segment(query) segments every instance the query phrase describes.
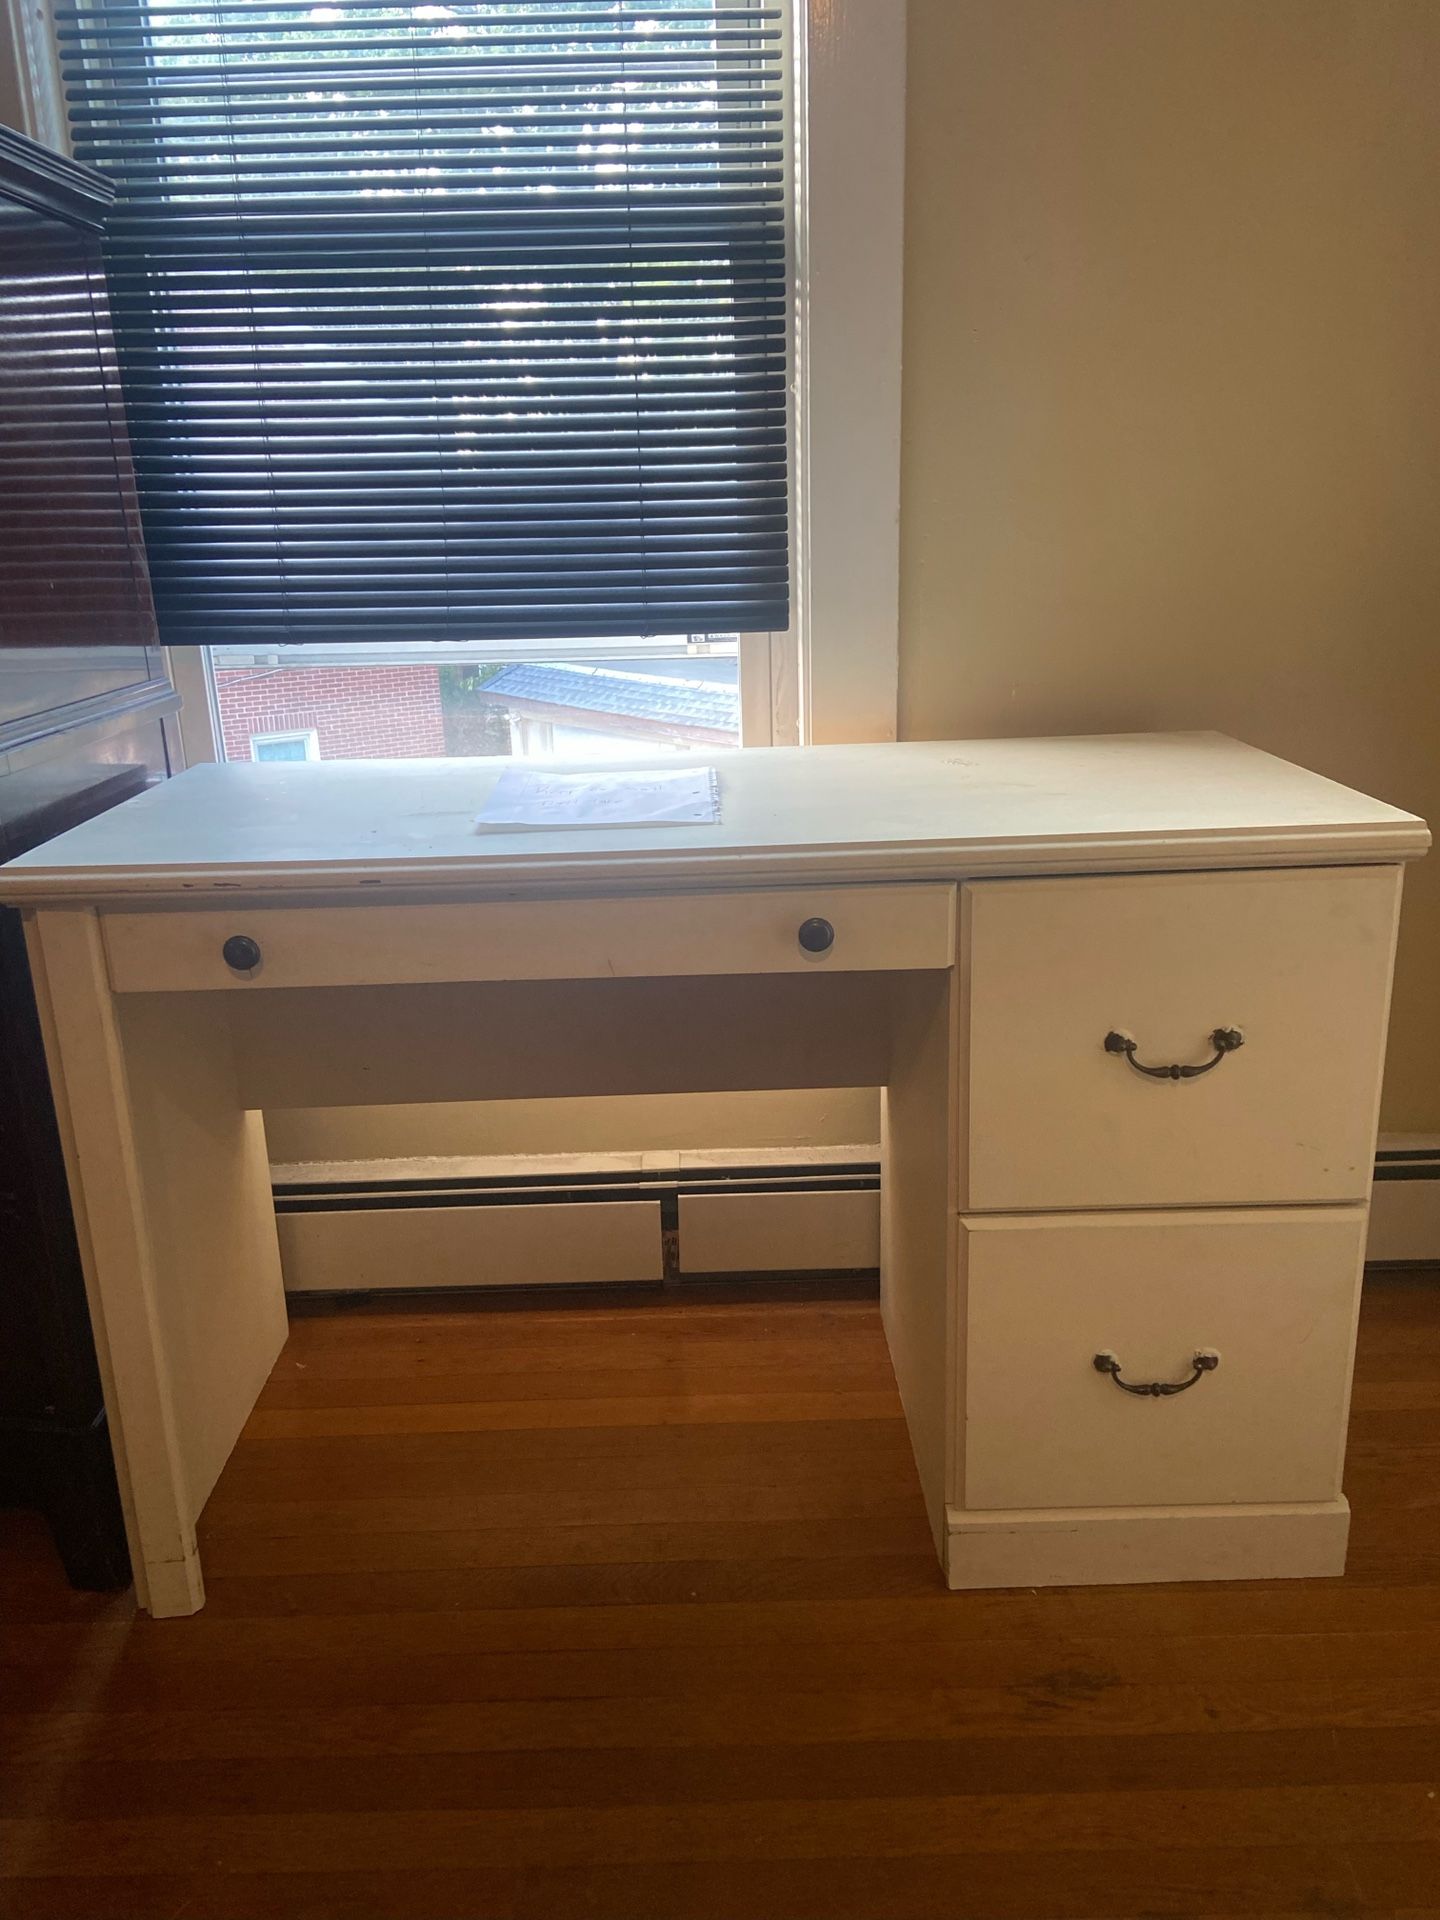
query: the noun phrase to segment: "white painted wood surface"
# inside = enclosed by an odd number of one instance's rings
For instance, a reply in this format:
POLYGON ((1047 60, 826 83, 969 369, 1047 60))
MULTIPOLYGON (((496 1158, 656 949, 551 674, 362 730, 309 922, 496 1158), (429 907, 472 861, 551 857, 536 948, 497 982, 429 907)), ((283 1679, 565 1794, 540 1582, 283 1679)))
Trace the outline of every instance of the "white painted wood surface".
POLYGON ((215 890, 252 897, 366 895, 385 888, 491 897, 520 891, 594 894, 647 884, 717 890, 750 883, 819 885, 837 881, 1395 861, 1421 855, 1430 841, 1424 822, 1221 735, 1175 734, 749 750, 704 756, 719 771, 722 817, 717 825, 479 834, 472 822, 504 763, 485 760, 199 766, 0 868, 0 901, 111 900, 142 893, 170 901, 203 900, 215 890))
POLYGON ((1165 1508, 1114 1508, 951 1513, 945 1548, 946 1577, 951 1589, 1024 1588, 1216 1580, 1244 1581, 1337 1576, 1344 1572, 1350 1513, 1344 1497, 1325 1503, 1165 1508))
POLYGON ((1364 1200, 1371 1182, 1400 888, 1400 868, 1370 867, 1311 872, 1109 877, 970 885, 964 890, 970 1125, 963 1204, 971 1211, 1364 1200), (1215 1028, 1239 1028, 1245 1044, 1197 1080, 1155 1080, 1103 1048, 1112 1028, 1133 1035, 1143 1064, 1202 1063, 1214 1056, 1208 1037, 1215 1028))
POLYGON ((875 1191, 821 1190, 809 1192, 682 1194, 678 1199, 679 1269, 684 1274, 795 1272, 840 1272, 878 1267, 880 1254, 879 1197, 875 1191))
POLYGON ((591 1172, 623 1178, 635 1172, 758 1172, 771 1175, 833 1174, 843 1169, 878 1167, 880 1152, 879 1141, 859 1141, 848 1144, 664 1149, 467 1155, 419 1155, 362 1161, 349 1159, 271 1164, 276 1183, 326 1187, 340 1181, 407 1180, 420 1186, 442 1180, 495 1181, 541 1177, 563 1182, 591 1172))
POLYGON ((194 1524, 283 1343, 286 1324, 262 1122, 236 1101, 228 1031, 167 1001, 120 1005, 108 992, 96 915, 62 908, 38 914, 30 929, 30 947, 55 1092, 140 1602, 157 1615, 190 1613, 204 1600, 194 1524))
POLYGON ((1387 1182, 1375 1184, 1370 1213, 1369 1258, 1378 1263, 1433 1266, 1440 1263, 1440 1179, 1428 1182, 1387 1182))
POLYGON ((420 1207, 286 1214, 278 1221, 286 1290, 292 1293, 479 1287, 547 1286, 657 1281, 663 1278, 660 1202, 641 1199, 591 1206, 556 1204, 420 1207))
MULTIPOLYGON (((483 761, 198 768, 0 870, 0 896, 30 907, 32 948, 142 1600, 157 1614, 193 1611, 203 1598, 193 1521, 279 1343, 279 1270, 257 1110, 275 1106, 776 1086, 885 1086, 882 1307, 930 1521, 952 1585, 1338 1572, 1347 1524, 1339 1478, 1364 1211, 1333 1204, 1244 1212, 1242 1202, 1345 1200, 1363 1193, 1373 1135, 1399 866, 1429 844, 1423 822, 1215 735, 781 750, 718 756, 724 816, 719 827, 481 837, 470 824, 499 768, 483 761), (1143 1053, 1183 1058, 1218 1024, 1243 1026, 1247 1044, 1202 1081, 1151 1086, 1101 1046, 1111 1025, 1135 1031, 1143 1053), (1223 1365, 1184 1396, 1142 1402, 1093 1371, 1095 1350, 1159 1378, 1199 1346, 1220 1348, 1223 1365), (836 960, 797 959, 790 883, 835 904, 836 960), (269 951, 254 980, 216 973, 216 934, 262 928, 269 951), (587 978, 553 977, 567 924, 577 938, 587 978), (965 951, 950 965, 954 882, 964 887, 965 951), (108 960, 96 906, 115 906, 108 960), (1153 1212, 1182 1197, 1210 1211, 1153 1212)), ((401 1257, 429 1285, 474 1277, 478 1210, 424 1208, 382 1249, 372 1215, 348 1214, 329 1256, 347 1286, 401 1257)), ((633 1278, 658 1265, 658 1209, 637 1204, 633 1278)), ((490 1272, 544 1271, 545 1236, 490 1255, 490 1272)))
POLYGON ((197 1519, 286 1338, 287 1326, 262 1115, 241 1104, 229 1031, 197 1001, 147 997, 115 1002, 125 1059, 144 1219, 155 1275, 155 1299, 192 1521, 197 1519))
POLYGON ((106 913, 102 922, 112 986, 118 992, 330 987, 464 981, 570 980, 949 968, 953 960, 955 887, 941 883, 884 888, 840 887, 692 895, 680 900, 672 894, 576 901, 533 901, 410 907, 254 908, 186 913, 106 913), (254 970, 238 974, 223 959, 224 942, 238 932, 256 940, 264 958, 254 970), (818 954, 799 945, 798 929, 811 918, 828 920, 834 944, 818 954))
POLYGON ((916 975, 900 983, 893 1008, 890 1065, 882 1097, 881 1312, 931 1528, 943 1562, 947 1500, 956 1496, 950 1482, 951 1434, 963 1416, 960 1328, 950 1300, 955 1262, 956 1128, 958 1021, 956 973, 939 977, 916 975))
POLYGON ((800 630, 803 736, 809 743, 894 740, 897 726, 901 387, 906 43, 905 0, 827 0, 798 9, 807 29, 797 57, 803 163, 796 198, 800 348, 796 368, 796 617, 800 630))
POLYGON ((81 909, 44 914, 29 930, 29 944, 74 1201, 77 1226, 140 1604, 158 1614, 189 1613, 204 1601, 194 1528, 194 1510, 175 1406, 175 1392, 156 1295, 159 1282, 147 1223, 125 1061, 94 915, 81 909))
POLYGON ((965 1278, 966 1417, 955 1438, 964 1449, 965 1504, 969 1509, 1180 1505, 1327 1501, 1338 1497, 1364 1242, 1365 1210, 1357 1207, 1249 1212, 970 1218, 961 1221, 960 1258, 965 1278), (1160 1399, 1131 1395, 1093 1367, 1095 1353, 1113 1351, 1130 1383, 1185 1380, 1196 1351, 1218 1351, 1221 1363, 1184 1392, 1160 1399))
POLYGON ((82 909, 41 915, 27 924, 27 944, 62 1144, 139 1605, 157 1614, 193 1612, 204 1600, 188 1487, 177 1438, 173 1397, 155 1301, 155 1275, 140 1205, 129 1099, 113 1003, 105 987, 103 952, 94 915, 82 909))

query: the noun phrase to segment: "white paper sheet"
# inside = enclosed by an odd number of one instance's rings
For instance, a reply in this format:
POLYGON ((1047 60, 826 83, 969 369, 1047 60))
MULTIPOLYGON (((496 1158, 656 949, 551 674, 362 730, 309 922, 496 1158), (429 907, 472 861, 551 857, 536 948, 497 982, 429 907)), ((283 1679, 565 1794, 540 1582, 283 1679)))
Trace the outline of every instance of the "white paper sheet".
POLYGON ((713 824, 719 820, 718 780, 713 767, 693 767, 661 772, 610 771, 580 774, 552 772, 529 765, 506 766, 475 821, 478 830, 553 829, 594 826, 713 824))

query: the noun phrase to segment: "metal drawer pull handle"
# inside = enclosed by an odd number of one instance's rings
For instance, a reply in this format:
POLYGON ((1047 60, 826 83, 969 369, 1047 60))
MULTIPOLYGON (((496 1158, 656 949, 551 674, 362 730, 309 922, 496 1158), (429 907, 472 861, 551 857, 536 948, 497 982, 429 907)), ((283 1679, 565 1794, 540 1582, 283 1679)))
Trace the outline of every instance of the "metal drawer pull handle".
POLYGON ((1104 1046, 1106 1053, 1124 1055, 1133 1069, 1144 1076, 1175 1081, 1193 1079, 1209 1072, 1228 1055, 1244 1045, 1244 1034, 1238 1029, 1216 1028, 1208 1038, 1214 1050, 1214 1057, 1200 1065, 1185 1065, 1145 1066, 1135 1058, 1138 1043, 1132 1035, 1114 1029, 1105 1035, 1104 1046))
POLYGON ((1157 1381, 1140 1384, 1127 1383, 1120 1376, 1122 1363, 1115 1353, 1107 1350, 1096 1353, 1093 1358, 1093 1366, 1099 1372, 1109 1375, 1117 1386, 1129 1394, 1146 1397, 1169 1397, 1185 1391, 1199 1381, 1203 1374, 1216 1370, 1220 1362, 1220 1355, 1212 1350, 1197 1350, 1192 1357, 1193 1371, 1189 1378, 1176 1382, 1157 1381))

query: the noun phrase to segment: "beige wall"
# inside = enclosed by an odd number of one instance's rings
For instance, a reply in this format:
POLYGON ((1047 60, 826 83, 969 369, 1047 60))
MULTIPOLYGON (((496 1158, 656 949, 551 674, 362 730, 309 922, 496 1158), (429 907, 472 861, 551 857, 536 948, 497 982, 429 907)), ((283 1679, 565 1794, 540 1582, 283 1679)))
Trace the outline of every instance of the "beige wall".
POLYGON ((462 1103, 385 1108, 276 1111, 266 1115, 267 1139, 272 1161, 287 1162, 440 1155, 486 1155, 874 1144, 879 1138, 878 1097, 874 1090, 776 1092, 462 1103))
MULTIPOLYGON (((1440 4, 1435 0, 910 0, 902 556, 901 733, 910 738, 1217 726, 1440 821, 1440 4)), ((1440 1129, 1440 854, 1410 875, 1387 1082, 1387 1125, 1440 1129)))

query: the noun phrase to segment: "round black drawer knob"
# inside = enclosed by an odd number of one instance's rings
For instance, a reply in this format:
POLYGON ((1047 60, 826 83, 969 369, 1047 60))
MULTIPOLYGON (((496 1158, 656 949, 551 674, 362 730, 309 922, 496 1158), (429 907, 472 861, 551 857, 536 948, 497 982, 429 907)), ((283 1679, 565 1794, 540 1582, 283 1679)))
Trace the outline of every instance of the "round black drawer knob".
POLYGON ((222 947, 222 958, 233 971, 249 973, 259 966, 262 956, 259 944, 251 937, 237 934, 226 939, 222 947))
POLYGON ((812 954, 823 954, 831 948, 835 939, 835 931, 832 924, 824 918, 815 917, 804 920, 798 931, 799 946, 805 951, 812 954))

